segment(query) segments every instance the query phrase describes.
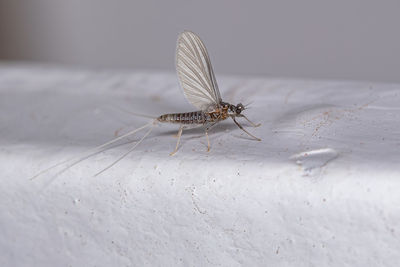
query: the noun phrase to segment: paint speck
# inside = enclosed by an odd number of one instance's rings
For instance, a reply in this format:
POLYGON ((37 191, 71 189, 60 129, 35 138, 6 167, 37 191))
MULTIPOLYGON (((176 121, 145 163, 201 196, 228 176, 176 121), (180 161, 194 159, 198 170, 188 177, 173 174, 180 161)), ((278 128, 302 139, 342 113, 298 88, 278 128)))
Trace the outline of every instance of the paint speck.
POLYGON ((124 128, 122 127, 114 131, 114 137, 118 137, 120 135, 120 131, 124 128))

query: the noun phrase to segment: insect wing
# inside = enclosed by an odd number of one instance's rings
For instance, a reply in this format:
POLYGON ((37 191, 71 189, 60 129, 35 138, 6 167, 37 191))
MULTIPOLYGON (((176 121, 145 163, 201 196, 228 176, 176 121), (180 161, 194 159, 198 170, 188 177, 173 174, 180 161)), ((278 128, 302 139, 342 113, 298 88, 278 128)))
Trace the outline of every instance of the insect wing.
POLYGON ((206 110, 211 106, 218 107, 221 101, 221 99, 217 84, 208 53, 204 44, 198 36, 192 32, 186 31, 179 35, 178 39, 176 55, 176 67, 178 76, 185 95, 189 102, 196 107, 202 110, 206 110))

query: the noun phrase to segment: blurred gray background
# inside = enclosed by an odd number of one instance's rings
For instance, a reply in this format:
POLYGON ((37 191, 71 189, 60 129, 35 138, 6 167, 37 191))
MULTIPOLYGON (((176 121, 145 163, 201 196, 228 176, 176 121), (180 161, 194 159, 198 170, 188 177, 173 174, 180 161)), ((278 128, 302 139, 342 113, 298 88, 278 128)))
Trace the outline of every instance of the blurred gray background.
POLYGON ((186 1, 172 0, 168 1, 92 0, 0 0, 0 60, 15 60, 45 62, 71 65, 117 69, 121 68, 174 70, 174 57, 177 34, 187 28, 199 34, 210 51, 215 71, 219 74, 236 74, 312 78, 343 79, 400 82, 400 52, 400 1, 343 0, 333 1, 310 0, 300 1, 261 1, 219 0, 186 1))

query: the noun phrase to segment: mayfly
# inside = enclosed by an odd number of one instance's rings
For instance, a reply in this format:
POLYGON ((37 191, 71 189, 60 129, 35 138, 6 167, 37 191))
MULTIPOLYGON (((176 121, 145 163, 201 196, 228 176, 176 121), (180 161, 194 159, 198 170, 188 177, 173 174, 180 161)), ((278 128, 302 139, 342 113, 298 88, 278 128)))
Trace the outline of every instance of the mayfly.
POLYGON ((205 134, 207 141, 207 151, 210 151, 210 143, 208 135, 209 130, 219 122, 231 118, 237 126, 254 140, 262 141, 247 131, 236 119, 240 117, 246 119, 254 128, 260 125, 252 122, 242 113, 247 107, 240 103, 236 105, 231 104, 223 101, 221 97, 208 53, 204 44, 196 34, 190 31, 183 31, 178 38, 176 52, 176 69, 180 84, 187 99, 198 110, 193 112, 166 114, 162 115, 155 119, 150 123, 145 125, 104 144, 85 152, 79 156, 63 161, 44 170, 31 178, 34 178, 53 168, 69 162, 76 161, 67 167, 68 168, 76 164, 86 158, 101 151, 110 145, 120 140, 147 128, 148 130, 141 139, 137 142, 124 154, 110 165, 95 175, 97 175, 112 167, 126 156, 138 146, 151 132, 154 126, 158 123, 172 123, 180 125, 177 136, 177 142, 174 151, 169 154, 174 155, 178 150, 180 140, 183 130, 190 127, 205 126, 205 134))

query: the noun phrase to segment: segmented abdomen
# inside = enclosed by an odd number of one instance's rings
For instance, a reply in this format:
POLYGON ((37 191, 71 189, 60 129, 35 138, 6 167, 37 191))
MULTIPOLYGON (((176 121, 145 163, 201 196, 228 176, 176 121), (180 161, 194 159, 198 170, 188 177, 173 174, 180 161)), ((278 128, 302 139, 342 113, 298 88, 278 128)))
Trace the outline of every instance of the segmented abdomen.
POLYGON ((200 111, 199 111, 194 112, 180 113, 166 114, 162 115, 156 119, 161 122, 177 123, 184 124, 203 124, 207 121, 207 116, 204 112, 200 111))

